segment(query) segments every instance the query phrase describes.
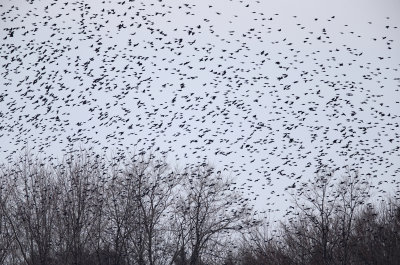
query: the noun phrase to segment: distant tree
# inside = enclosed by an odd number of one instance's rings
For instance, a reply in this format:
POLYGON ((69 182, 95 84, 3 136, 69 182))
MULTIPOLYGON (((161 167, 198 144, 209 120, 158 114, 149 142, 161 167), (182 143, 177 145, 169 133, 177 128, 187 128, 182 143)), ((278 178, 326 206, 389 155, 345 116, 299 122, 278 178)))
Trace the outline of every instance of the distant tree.
POLYGON ((165 252, 165 236, 168 221, 167 212, 172 210, 172 206, 176 188, 180 180, 178 176, 172 171, 164 160, 157 159, 152 155, 146 156, 142 155, 132 157, 126 164, 124 168, 121 172, 114 171, 112 179, 107 189, 110 199, 107 213, 109 214, 111 227, 107 230, 111 232, 112 243, 112 247, 120 261, 124 255, 126 257, 131 257, 135 264, 146 264, 153 265, 166 263, 166 257, 170 254, 165 252))
POLYGON ((272 227, 267 219, 263 218, 261 223, 258 225, 253 227, 243 234, 242 238, 242 242, 240 250, 238 254, 238 259, 241 265, 245 265, 247 264, 252 265, 285 264, 289 264, 289 260, 285 255, 279 240, 278 241, 279 235, 276 230, 272 227))
POLYGON ((380 204, 378 217, 375 223, 372 223, 376 225, 372 230, 375 231, 373 241, 374 242, 373 247, 370 252, 377 256, 377 264, 399 264, 400 256, 400 204, 398 199, 388 198, 387 201, 380 204))
POLYGON ((51 264, 52 252, 53 230, 56 213, 57 195, 54 180, 51 178, 49 169, 45 168, 45 163, 41 160, 32 156, 30 153, 26 153, 19 158, 7 177, 13 187, 8 190, 10 198, 13 202, 9 204, 8 212, 4 212, 12 232, 12 237, 15 241, 26 264, 41 264, 46 265, 51 264))
POLYGON ((354 227, 354 231, 350 240, 354 244, 353 249, 353 262, 356 264, 378 264, 379 257, 381 256, 381 249, 378 242, 379 234, 378 212, 376 210, 372 205, 365 205, 363 209, 358 215, 355 221, 354 227))
POLYGON ((287 249, 293 259, 299 264, 349 264, 351 247, 350 240, 355 226, 354 222, 358 212, 369 196, 369 185, 368 181, 362 179, 359 173, 346 167, 343 175, 335 182, 334 175, 334 171, 327 168, 324 168, 317 172, 315 178, 309 181, 301 191, 300 195, 295 196, 294 202, 298 214, 287 223, 283 225, 287 249))
POLYGON ((299 196, 296 196, 294 201, 297 212, 297 218, 290 219, 288 223, 283 225, 286 243, 288 247, 289 255, 299 264, 312 264, 332 264, 333 256, 334 237, 336 225, 334 215, 335 205, 338 195, 330 189, 334 184, 332 183, 333 171, 326 168, 319 171, 312 180, 308 182, 306 187, 304 187, 299 196))
POLYGON ((177 195, 171 226, 173 230, 174 246, 174 253, 173 261, 177 264, 182 264, 199 265, 208 260, 212 260, 222 262, 222 256, 214 256, 218 253, 217 249, 225 242, 225 238, 232 232, 239 231, 252 225, 252 219, 248 217, 251 211, 245 200, 237 193, 231 190, 232 184, 232 180, 217 173, 213 168, 208 165, 204 165, 184 170, 182 174, 183 180, 180 187, 180 191, 177 195))
POLYGON ((58 193, 60 198, 57 205, 57 221, 55 225, 56 231, 54 248, 57 250, 59 264, 67 264, 76 265, 87 264, 88 253, 92 253, 99 249, 98 242, 98 228, 101 215, 99 211, 102 199, 97 195, 101 195, 102 182, 104 184, 104 161, 98 159, 88 152, 82 152, 66 158, 58 167, 55 176, 57 183, 58 193))
POLYGON ((17 245, 12 243, 15 241, 13 230, 13 220, 15 207, 12 202, 11 193, 15 186, 13 184, 10 177, 11 173, 10 170, 3 170, 0 174, 0 264, 6 264, 6 261, 12 260, 12 255, 16 256, 15 253, 15 248, 17 245))
POLYGON ((384 256, 388 257, 387 264, 394 264, 395 262, 399 262, 400 258, 400 203, 399 199, 392 198, 388 198, 388 202, 386 203, 386 207, 381 207, 382 211, 381 216, 382 216, 381 223, 381 227, 385 227, 384 232, 380 234, 385 238, 381 241, 380 245, 385 249, 384 256))
POLYGON ((354 244, 352 244, 351 239, 355 229, 355 221, 358 215, 369 198, 369 189, 370 185, 368 181, 362 178, 360 174, 357 170, 352 170, 346 166, 344 175, 340 179, 336 186, 336 193, 338 196, 335 206, 335 215, 337 219, 337 228, 338 232, 337 234, 339 244, 337 250, 335 260, 338 260, 343 265, 351 263, 350 253, 352 253, 354 244))

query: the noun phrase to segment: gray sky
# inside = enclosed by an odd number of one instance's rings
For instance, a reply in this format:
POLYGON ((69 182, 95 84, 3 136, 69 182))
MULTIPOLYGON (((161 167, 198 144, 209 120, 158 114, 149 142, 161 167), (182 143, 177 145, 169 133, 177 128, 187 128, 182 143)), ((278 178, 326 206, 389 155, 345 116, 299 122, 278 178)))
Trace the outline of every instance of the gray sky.
POLYGON ((153 150, 166 155, 172 165, 209 162, 224 172, 237 178, 238 188, 255 201, 256 209, 282 212, 287 205, 286 187, 306 181, 321 163, 335 168, 350 165, 359 169, 364 176, 370 174, 378 185, 374 193, 379 196, 383 190, 391 192, 396 188, 399 169, 399 75, 400 49, 399 45, 400 5, 398 1, 221 1, 45 1, 1 1, 0 59, 2 80, 0 84, 0 156, 3 162, 27 145, 45 156, 59 157, 66 149, 92 146, 97 152, 122 149, 132 151, 153 150))

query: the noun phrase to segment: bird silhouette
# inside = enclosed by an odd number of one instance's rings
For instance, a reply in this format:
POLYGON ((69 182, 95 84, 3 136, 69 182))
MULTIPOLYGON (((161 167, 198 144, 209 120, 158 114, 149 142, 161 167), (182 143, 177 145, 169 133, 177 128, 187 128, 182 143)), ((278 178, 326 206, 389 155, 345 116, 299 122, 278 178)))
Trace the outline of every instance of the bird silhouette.
MULTIPOLYGON (((398 81, 398 26, 388 18, 385 26, 376 26, 374 21, 361 22, 370 34, 365 33, 350 24, 346 25, 337 16, 319 17, 290 16, 263 10, 261 3, 242 1, 228 2, 238 14, 231 13, 220 4, 208 3, 183 4, 152 1, 130 6, 129 1, 75 2, 46 0, 42 4, 32 3, 28 9, 20 3, 5 3, 0 6, 1 18, 0 48, 2 87, 0 91, 0 150, 6 163, 27 144, 42 154, 53 154, 57 150, 78 150, 80 145, 93 146, 100 152, 121 151, 132 148, 140 153, 156 149, 160 154, 173 160, 191 164, 213 161, 222 169, 226 169, 239 178, 237 183, 263 195, 254 197, 262 207, 279 207, 279 203, 271 205, 271 191, 280 196, 286 196, 282 183, 294 183, 289 187, 302 193, 300 182, 306 180, 320 164, 328 164, 335 168, 352 163, 376 176, 386 173, 397 184, 399 148, 398 81)), ((376 185, 378 191, 384 183, 376 185)))

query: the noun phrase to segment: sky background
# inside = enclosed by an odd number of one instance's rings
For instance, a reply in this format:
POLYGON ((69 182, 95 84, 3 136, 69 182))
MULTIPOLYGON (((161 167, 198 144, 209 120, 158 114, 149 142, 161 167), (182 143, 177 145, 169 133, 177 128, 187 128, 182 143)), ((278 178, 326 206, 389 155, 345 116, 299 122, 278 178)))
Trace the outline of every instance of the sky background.
POLYGON ((258 210, 272 212, 276 216, 284 213, 290 199, 288 187, 296 183, 297 187, 309 179, 322 164, 336 169, 348 165, 360 170, 363 177, 371 177, 375 187, 372 192, 378 197, 398 190, 399 163, 400 65, 400 1, 237 1, 231 0, 203 1, 0 1, 0 158, 5 164, 26 146, 49 160, 59 158, 67 151, 88 148, 107 153, 152 151, 166 158, 174 166, 183 167, 188 164, 210 163, 223 172, 236 178, 237 188, 251 199, 258 210))

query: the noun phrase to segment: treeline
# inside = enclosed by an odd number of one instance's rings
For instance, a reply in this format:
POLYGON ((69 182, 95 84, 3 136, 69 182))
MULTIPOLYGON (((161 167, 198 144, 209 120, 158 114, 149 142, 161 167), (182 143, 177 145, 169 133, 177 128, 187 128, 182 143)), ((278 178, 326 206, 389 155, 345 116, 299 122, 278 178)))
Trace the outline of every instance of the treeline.
POLYGON ((348 168, 343 176, 337 178, 333 171, 320 170, 313 180, 298 187, 292 186, 293 203, 286 219, 277 226, 255 217, 253 210, 247 203, 248 199, 237 192, 231 178, 224 176, 208 164, 191 165, 180 169, 172 168, 163 160, 151 155, 133 155, 128 158, 117 158, 109 159, 87 151, 65 157, 62 161, 40 159, 28 153, 21 156, 13 163, 1 168, 0 181, 0 264, 53 265, 189 265, 222 264, 230 265, 287 264, 400 264, 400 210, 397 201, 393 199, 376 207, 367 203, 370 195, 369 182, 361 178, 359 173, 348 168))
POLYGON ((165 161, 149 156, 140 155, 125 159, 114 159, 110 161, 86 151, 66 158, 62 162, 44 161, 27 154, 20 157, 14 164, 2 169, 0 191, 0 264, 55 265, 88 265, 92 264, 113 265, 141 264, 139 265, 220 263, 224 257, 224 248, 231 232, 237 231, 252 225, 252 220, 248 218, 251 210, 237 193, 231 190, 231 182, 207 165, 192 166, 178 170, 170 168, 165 161))
POLYGON ((371 195, 369 181, 362 178, 359 172, 346 168, 342 176, 337 177, 335 172, 324 169, 319 171, 314 178, 293 192, 293 201, 291 217, 280 223, 280 227, 276 230, 265 222, 263 226, 256 226, 243 236, 242 245, 235 255, 230 256, 226 264, 247 265, 290 264, 318 265, 377 264, 400 264, 400 202, 394 198, 387 198, 378 205, 373 204, 368 202, 371 195))

